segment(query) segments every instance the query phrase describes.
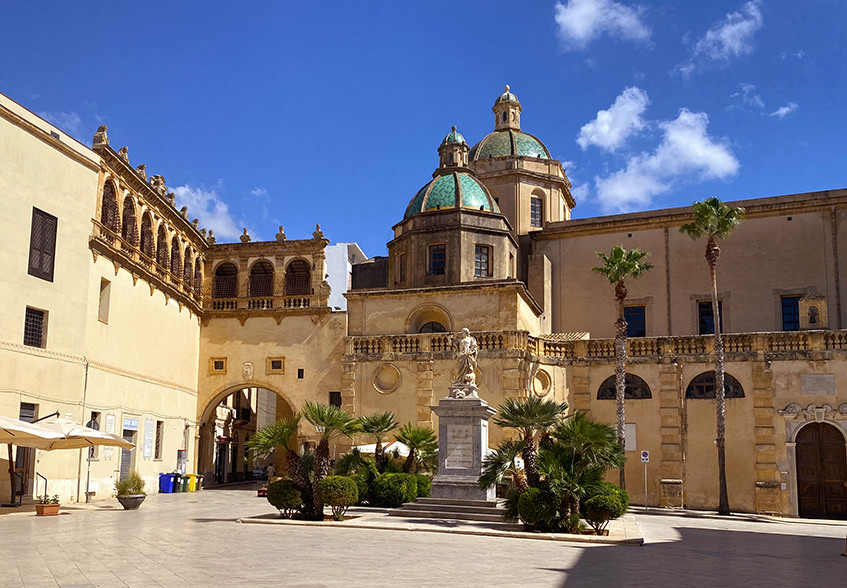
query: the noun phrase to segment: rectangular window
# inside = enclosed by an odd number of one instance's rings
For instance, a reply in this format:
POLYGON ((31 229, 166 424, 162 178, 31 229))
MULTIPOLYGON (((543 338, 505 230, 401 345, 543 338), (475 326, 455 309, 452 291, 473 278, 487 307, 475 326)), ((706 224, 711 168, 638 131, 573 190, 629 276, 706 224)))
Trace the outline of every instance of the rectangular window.
POLYGON ((266 372, 269 374, 284 374, 284 357, 268 357, 266 365, 266 372))
MULTIPOLYGON (((698 301, 698 333, 701 335, 710 334, 714 334, 714 320, 712 302, 710 301, 698 301)), ((723 314, 722 301, 718 300, 718 308, 720 316, 720 327, 722 333, 723 331, 723 314)))
POLYGON ((209 369, 210 373, 222 374, 226 374, 227 370, 227 362, 226 358, 209 358, 209 369))
POLYGON ((402 283, 405 282, 406 265, 405 252, 399 254, 398 259, 398 283, 402 283))
POLYGON ((530 218, 532 227, 542 227, 543 219, 543 209, 542 202, 541 198, 535 197, 531 197, 531 214, 530 218))
POLYGON ((154 460, 160 460, 162 457, 163 435, 164 429, 164 421, 156 421, 155 435, 154 456, 154 460))
MULTIPOLYGON (((86 424, 86 426, 92 429, 100 431, 101 412, 95 411, 91 411, 91 416, 90 420, 86 424)), ((93 445, 89 447, 89 455, 90 459, 97 459, 99 454, 97 445, 93 445)))
POLYGON ((628 306, 624 308, 624 317, 627 323, 627 337, 646 337, 646 307, 642 305, 639 306, 628 306))
POLYGON ((490 276, 490 266, 489 262, 490 258, 490 247, 481 245, 475 245, 475 256, 474 277, 486 277, 490 276))
POLYGON ((57 218, 38 209, 33 207, 28 268, 28 274, 52 282, 54 273, 54 262, 57 228, 57 218))
POLYGON ((98 320, 108 325, 109 317, 110 295, 111 286, 111 282, 101 277, 99 299, 98 320))
POLYGON ((27 307, 26 309, 23 344, 29 346, 41 348, 45 347, 46 339, 46 332, 47 314, 45 311, 27 307))
POLYGON ((342 397, 340 391, 329 391, 329 405, 340 409, 342 405, 342 397))
POLYGON ((509 255, 509 278, 513 278, 514 279, 516 275, 515 268, 515 258, 514 256, 511 252, 509 255))
POLYGON ((429 275, 444 275, 446 266, 446 245, 442 244, 429 246, 429 275))
POLYGON ((800 326, 799 313, 799 303, 801 296, 798 296, 782 296, 781 299, 782 321, 782 329, 786 331, 794 331, 799 330, 800 326))
POLYGON ((297 371, 297 378, 299 379, 303 379, 304 377, 304 370, 303 368, 299 368, 297 371))

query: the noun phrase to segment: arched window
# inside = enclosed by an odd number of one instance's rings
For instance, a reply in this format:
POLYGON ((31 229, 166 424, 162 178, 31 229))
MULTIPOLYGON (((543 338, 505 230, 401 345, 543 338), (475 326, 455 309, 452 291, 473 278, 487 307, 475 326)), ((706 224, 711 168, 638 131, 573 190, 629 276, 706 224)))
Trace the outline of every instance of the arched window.
POLYGON ((186 246, 184 253, 183 262, 183 274, 182 278, 187 287, 191 288, 193 273, 193 264, 191 260, 191 251, 189 246, 186 246))
POLYGON ((121 236, 126 242, 133 246, 138 246, 138 229, 136 220, 135 203, 131 197, 126 197, 123 204, 122 223, 121 236))
POLYGON ((113 183, 108 180, 104 187, 101 208, 101 223, 108 229, 116 233, 120 232, 118 216, 118 210, 113 183))
MULTIPOLYGON (((701 373, 690 382, 686 391, 686 398, 693 399, 713 399, 716 397, 715 390, 715 371, 701 373)), ((735 377, 725 372, 724 379, 725 398, 744 398, 744 392, 742 387, 735 377)))
POLYGON ((156 262, 163 268, 168 268, 169 266, 170 257, 168 249, 166 232, 163 224, 159 226, 156 249, 156 262))
POLYGON ((174 276, 180 276, 182 272, 182 262, 179 241, 177 237, 174 237, 171 246, 171 253, 170 268, 174 276))
POLYGON ((307 296, 311 294, 311 273, 309 265, 305 260, 294 260, 287 266, 285 274, 285 296, 307 296))
POLYGON ((155 248, 154 243, 154 235, 152 225, 152 216, 148 213, 144 213, 142 219, 140 244, 141 252, 145 255, 151 258, 153 257, 155 248))
MULTIPOLYGON (((625 376, 625 400, 644 399, 648 399, 652 398, 651 390, 646 382, 640 377, 636 375, 627 373, 625 376)), ((616 398, 615 381, 614 375, 606 379, 601 385, 598 391, 597 397, 599 400, 616 398)))
POLYGON ((203 281, 202 267, 201 260, 198 255, 195 261, 194 272, 194 276, 193 285, 196 297, 200 297, 202 295, 203 281))
POLYGON ((446 332, 446 328, 440 323, 435 321, 431 321, 422 325, 418 333, 435 333, 446 332))
POLYGON ((263 260, 255 263, 251 269, 249 279, 249 297, 264 297, 273 296, 274 269, 271 263, 263 260))
POLYGON ((224 263, 216 268, 214 279, 213 292, 213 298, 233 298, 237 297, 238 285, 238 269, 233 263, 224 263))

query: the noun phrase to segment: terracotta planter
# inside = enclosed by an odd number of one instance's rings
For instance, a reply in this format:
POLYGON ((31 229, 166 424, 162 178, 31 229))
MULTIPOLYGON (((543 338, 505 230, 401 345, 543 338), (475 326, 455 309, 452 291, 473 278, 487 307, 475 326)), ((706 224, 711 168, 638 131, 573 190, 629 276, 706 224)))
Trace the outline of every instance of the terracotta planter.
POLYGON ((125 510, 133 510, 138 508, 147 496, 144 494, 138 494, 136 495, 131 495, 117 496, 118 500, 125 510))
POLYGON ((58 515, 60 504, 36 504, 36 516, 51 516, 58 515))

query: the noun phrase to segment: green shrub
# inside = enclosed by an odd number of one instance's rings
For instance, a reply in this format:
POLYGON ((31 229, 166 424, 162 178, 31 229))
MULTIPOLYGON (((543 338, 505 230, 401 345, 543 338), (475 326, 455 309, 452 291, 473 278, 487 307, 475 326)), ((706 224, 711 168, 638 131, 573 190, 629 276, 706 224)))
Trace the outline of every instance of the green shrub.
POLYGON ((290 517, 293 511, 302 507, 302 497, 300 492, 291 480, 281 479, 269 483, 267 491, 267 500, 275 507, 286 517, 290 517))
POLYGON ((380 474, 375 478, 373 486, 372 503, 376 506, 394 508, 401 506, 405 502, 413 502, 417 497, 417 481, 414 475, 398 473, 380 474))
POLYGON ((343 517, 348 507, 356 504, 358 500, 358 491, 356 482, 352 478, 345 476, 327 476, 319 481, 317 485, 317 491, 320 501, 331 507, 333 515, 333 519, 337 521, 343 520, 343 517))
POLYGON ((417 498, 424 497, 429 497, 431 494, 431 480, 428 475, 422 474, 414 474, 417 482, 417 498))
POLYGON ((145 482, 135 470, 130 470, 127 478, 115 481, 115 491, 117 496, 124 496, 145 494, 145 482))
POLYGON ((550 493, 540 488, 529 488, 520 495, 517 504, 518 514, 526 526, 533 530, 551 530, 556 526, 557 516, 557 502, 554 496, 550 493))
POLYGON ((594 495, 585 501, 584 512, 585 519, 594 530, 596 534, 601 535, 610 520, 620 517, 626 510, 618 492, 611 491, 594 495))

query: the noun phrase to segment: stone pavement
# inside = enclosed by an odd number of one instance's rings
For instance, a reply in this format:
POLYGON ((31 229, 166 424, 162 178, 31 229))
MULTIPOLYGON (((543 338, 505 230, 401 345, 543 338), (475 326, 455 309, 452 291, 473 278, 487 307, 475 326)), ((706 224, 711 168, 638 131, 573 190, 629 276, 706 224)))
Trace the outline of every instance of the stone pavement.
POLYGON ((845 524, 796 521, 747 516, 719 517, 703 514, 634 510, 620 532, 644 536, 645 546, 585 544, 520 538, 503 529, 475 529, 464 524, 388 518, 375 509, 362 511, 359 525, 236 524, 234 520, 267 517, 274 510, 255 494, 255 485, 183 494, 151 494, 138 511, 124 511, 112 500, 85 505, 63 506, 59 517, 35 517, 33 513, 14 509, 0 509, 0 587, 157 586, 274 586, 298 588, 341 587, 415 587, 710 586, 845 586, 847 559, 838 555, 844 548, 845 524))

